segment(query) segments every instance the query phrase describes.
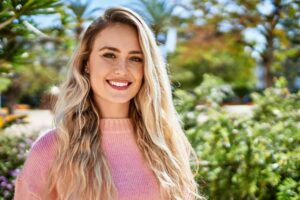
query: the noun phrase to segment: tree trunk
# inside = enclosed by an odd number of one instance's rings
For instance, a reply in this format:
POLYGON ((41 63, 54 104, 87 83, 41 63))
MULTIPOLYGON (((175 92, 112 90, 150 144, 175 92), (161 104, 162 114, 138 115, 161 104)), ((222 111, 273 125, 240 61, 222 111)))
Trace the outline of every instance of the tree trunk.
POLYGON ((264 80, 265 78, 265 83, 267 88, 270 87, 274 86, 273 85, 273 79, 271 69, 271 64, 273 60, 273 58, 270 58, 270 61, 263 62, 263 65, 265 69, 264 80))
POLYGON ((264 51, 262 55, 262 65, 264 68, 265 69, 264 72, 265 85, 268 89, 268 87, 272 87, 273 83, 272 78, 272 73, 271 69, 274 58, 274 43, 273 45, 274 40, 273 29, 271 28, 269 29, 268 29, 265 35, 266 41, 267 41, 266 45, 266 49, 264 51))
POLYGON ((266 23, 264 27, 265 28, 265 32, 263 33, 266 39, 266 47, 263 53, 262 54, 262 63, 265 69, 265 79, 266 87, 272 87, 273 85, 273 81, 272 72, 271 68, 274 61, 274 40, 276 36, 274 33, 276 29, 276 25, 278 24, 280 17, 280 12, 282 8, 281 9, 280 1, 276 1, 274 5, 275 7, 274 11, 271 15, 266 18, 266 23))

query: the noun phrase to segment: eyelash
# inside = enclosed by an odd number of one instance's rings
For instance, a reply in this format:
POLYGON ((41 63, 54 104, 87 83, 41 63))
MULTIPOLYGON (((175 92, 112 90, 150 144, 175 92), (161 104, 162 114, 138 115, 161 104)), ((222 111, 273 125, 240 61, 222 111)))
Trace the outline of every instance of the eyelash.
POLYGON ((138 57, 133 57, 129 60, 131 60, 135 62, 143 62, 143 59, 138 57))
POLYGON ((102 55, 104 56, 103 57, 115 59, 116 57, 114 54, 110 53, 106 53, 102 55))
MULTIPOLYGON (((106 53, 102 55, 104 56, 103 57, 111 59, 116 59, 117 57, 112 53, 106 53)), ((143 59, 139 57, 131 57, 130 60, 134 62, 143 62, 143 59)))

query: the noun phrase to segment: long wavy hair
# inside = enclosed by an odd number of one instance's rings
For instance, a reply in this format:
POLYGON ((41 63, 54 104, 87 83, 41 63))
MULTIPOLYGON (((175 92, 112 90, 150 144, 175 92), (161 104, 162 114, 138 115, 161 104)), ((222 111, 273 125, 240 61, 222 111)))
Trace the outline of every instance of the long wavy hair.
POLYGON ((199 197, 195 180, 190 165, 190 158, 195 154, 182 129, 179 118, 172 101, 171 87, 167 69, 160 54, 152 32, 141 17, 131 10, 120 7, 107 9, 104 14, 93 22, 84 33, 70 63, 68 76, 61 88, 61 92, 55 107, 54 114, 57 137, 56 156, 50 169, 47 194, 55 193, 58 199, 80 199, 91 200, 103 198, 110 200, 116 198, 117 191, 110 172, 108 163, 101 149, 101 131, 99 127, 101 116, 101 110, 96 106, 91 88, 90 81, 84 70, 91 52, 96 35, 111 24, 120 23, 132 26, 137 31, 140 43, 144 56, 144 78, 143 83, 138 93, 130 102, 129 116, 133 122, 138 146, 144 156, 149 167, 154 173, 159 183, 162 196, 166 199, 195 199, 199 197))

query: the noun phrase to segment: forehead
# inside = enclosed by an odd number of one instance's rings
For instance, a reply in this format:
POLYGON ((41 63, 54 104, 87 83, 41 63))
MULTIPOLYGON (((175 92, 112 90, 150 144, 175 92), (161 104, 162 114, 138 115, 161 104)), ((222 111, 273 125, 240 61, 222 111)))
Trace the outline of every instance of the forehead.
POLYGON ((130 51, 135 50, 141 50, 141 49, 138 36, 136 29, 129 25, 118 23, 110 25, 100 32, 97 35, 94 41, 93 48, 94 49, 99 49, 104 46, 107 46, 114 47, 121 50, 126 50, 130 51))

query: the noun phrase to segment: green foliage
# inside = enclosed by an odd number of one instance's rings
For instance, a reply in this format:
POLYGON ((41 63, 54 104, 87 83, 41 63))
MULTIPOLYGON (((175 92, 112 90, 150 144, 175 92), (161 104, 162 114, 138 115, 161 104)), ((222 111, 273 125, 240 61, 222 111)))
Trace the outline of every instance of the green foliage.
POLYGON ((283 182, 279 187, 279 193, 278 191, 277 196, 278 200, 297 200, 299 199, 300 189, 299 183, 298 183, 294 180, 291 178, 286 178, 283 182))
POLYGON ((203 79, 203 81, 200 86, 196 87, 194 90, 197 96, 202 98, 198 99, 201 100, 208 104, 215 106, 216 106, 223 102, 226 98, 234 95, 234 94, 230 85, 229 84, 225 84, 223 80, 220 78, 208 74, 204 74, 203 79))
POLYGON ((32 106, 37 106, 41 97, 49 87, 58 83, 61 77, 59 73, 63 73, 62 68, 66 66, 69 56, 73 50, 75 41, 67 33, 67 24, 70 24, 69 15, 61 8, 67 8, 58 0, 46 0, 42 1, 30 0, 4 0, 0 7, 0 81, 6 83, 1 85, 0 90, 5 97, 4 104, 11 108, 16 103, 23 99, 27 99, 26 103, 33 103, 32 106), (62 26, 51 27, 44 29, 39 29, 38 25, 32 20, 33 16, 39 14, 53 14, 55 13, 61 15, 61 22, 62 26))
POLYGON ((203 98, 195 92, 192 95, 183 91, 175 92, 177 107, 182 117, 187 135, 198 155, 200 160, 200 167, 197 178, 201 191, 211 199, 300 199, 300 156, 300 93, 296 94, 290 94, 286 88, 286 80, 281 78, 276 81, 276 87, 265 90, 262 94, 254 93, 253 95, 255 106, 253 111, 253 115, 234 116, 229 114, 221 107, 214 107, 209 104, 203 107, 197 105, 198 99, 203 98))
POLYGON ((3 1, 0 6, 1 11, 0 15, 1 23, 2 21, 0 30, 1 29, 5 22, 12 18, 18 19, 20 16, 42 14, 51 14, 55 12, 54 8, 58 6, 58 4, 59 0, 45 0, 41 1, 37 0, 3 0, 3 1))
POLYGON ((142 16, 143 16, 146 21, 151 27, 154 33, 156 39, 158 39, 158 34, 162 33, 166 31, 170 25, 174 25, 176 22, 177 18, 174 16, 172 14, 175 8, 175 4, 170 4, 168 1, 164 0, 138 0, 136 4, 131 4, 127 5, 133 9, 142 16))
POLYGON ((191 89, 200 84, 203 80, 203 74, 208 73, 220 77, 227 82, 232 84, 233 87, 240 87, 253 88, 255 80, 254 73, 255 61, 244 49, 243 45, 237 42, 240 36, 233 34, 221 34, 215 33, 213 29, 209 27, 205 27, 202 29, 198 29, 192 30, 193 37, 185 41, 179 43, 176 52, 168 57, 169 62, 172 75, 172 82, 180 82, 182 89, 191 89))
POLYGON ((1 92, 7 89, 7 88, 11 82, 10 79, 6 78, 0 77, 0 92, 1 92))
MULTIPOLYGON (((18 76, 13 79, 13 84, 2 94, 6 95, 9 100, 13 98, 14 99, 19 102, 23 98, 30 96, 35 96, 41 99, 41 96, 53 85, 57 84, 61 78, 57 71, 52 67, 42 66, 38 64, 32 64, 25 68, 21 68, 15 71, 18 76)), ((38 105, 41 102, 37 102, 38 105)))

